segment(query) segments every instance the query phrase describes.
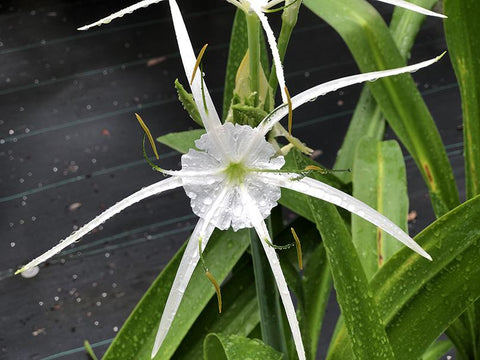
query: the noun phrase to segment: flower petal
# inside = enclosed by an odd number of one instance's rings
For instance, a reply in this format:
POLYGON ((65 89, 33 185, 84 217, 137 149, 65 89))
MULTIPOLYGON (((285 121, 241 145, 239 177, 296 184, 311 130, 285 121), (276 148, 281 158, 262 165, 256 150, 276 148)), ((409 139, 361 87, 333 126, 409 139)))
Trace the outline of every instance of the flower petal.
MULTIPOLYGON (((169 0, 173 22, 177 39, 177 41, 187 79, 191 79, 196 62, 196 58, 191 41, 182 16, 178 6, 175 0, 169 0)), ((221 125, 220 119, 211 98, 204 80, 202 78, 202 74, 197 74, 194 79, 191 88, 194 99, 206 130, 210 132, 216 127, 221 125), (203 96, 202 93, 202 82, 203 80, 203 96), (205 103, 204 105, 203 99, 205 99, 205 103)))
POLYGON ((286 85, 285 80, 283 68, 280 57, 278 49, 276 40, 272 29, 270 26, 267 18, 259 6, 255 6, 252 3, 251 7, 259 18, 267 37, 267 40, 271 50, 276 72, 277 77, 281 92, 282 100, 283 103, 287 103, 288 101, 285 90, 286 85))
POLYGON ((36 258, 20 269, 15 273, 19 273, 29 269, 47 260, 68 246, 72 244, 91 231, 95 228, 103 223, 126 208, 148 197, 182 186, 182 180, 178 177, 172 177, 146 187, 142 189, 122 200, 105 211, 88 223, 73 233, 65 239, 60 241, 60 243, 40 256, 36 258))
POLYGON ((300 330, 294 306, 290 296, 287 284, 280 265, 279 260, 274 249, 267 243, 272 243, 271 239, 264 221, 258 209, 253 205, 254 203, 253 199, 249 196, 245 188, 241 188, 241 192, 245 206, 249 208, 249 215, 250 219, 253 224, 261 242, 268 260, 278 288, 289 324, 292 334, 299 360, 305 360, 306 358, 300 330))
MULTIPOLYGON (((292 104, 292 108, 294 109, 306 103, 326 94, 351 85, 369 81, 374 81, 380 78, 396 75, 409 72, 414 72, 420 69, 428 66, 438 61, 443 55, 443 54, 433 59, 408 66, 389 70, 372 72, 345 77, 324 83, 311 88, 291 98, 292 104)), ((259 125, 261 135, 264 136, 268 133, 275 124, 288 114, 288 108, 284 103, 272 111, 259 125)))
POLYGON ((155 340, 153 349, 150 357, 154 358, 161 346, 170 328, 193 272, 200 258, 199 249, 199 240, 202 239, 202 253, 205 248, 212 234, 215 227, 200 218, 188 242, 188 244, 182 258, 164 308, 155 340))
POLYGON ((364 203, 341 191, 317 180, 306 177, 298 179, 298 174, 261 173, 260 175, 266 182, 289 189, 326 201, 343 208, 377 226, 404 244, 411 249, 429 260, 432 260, 431 256, 400 228, 386 217, 364 203))
POLYGON ((407 9, 415 12, 429 16, 431 16, 443 18, 447 18, 447 16, 429 10, 419 6, 403 0, 376 0, 378 1, 407 9))
POLYGON ((141 8, 144 8, 152 4, 160 2, 164 0, 144 0, 125 8, 112 14, 93 23, 78 28, 76 29, 81 31, 86 30, 92 27, 99 26, 103 24, 109 24, 114 19, 122 17, 127 14, 130 14, 135 11, 141 8))

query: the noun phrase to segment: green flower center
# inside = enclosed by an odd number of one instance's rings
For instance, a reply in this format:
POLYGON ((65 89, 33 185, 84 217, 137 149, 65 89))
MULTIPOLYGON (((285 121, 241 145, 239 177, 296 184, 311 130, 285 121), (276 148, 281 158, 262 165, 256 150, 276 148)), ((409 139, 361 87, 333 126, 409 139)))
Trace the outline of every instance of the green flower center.
POLYGON ((230 163, 226 168, 224 171, 226 174, 228 181, 235 184, 239 184, 242 183, 245 176, 248 172, 248 168, 245 167, 243 163, 230 163))

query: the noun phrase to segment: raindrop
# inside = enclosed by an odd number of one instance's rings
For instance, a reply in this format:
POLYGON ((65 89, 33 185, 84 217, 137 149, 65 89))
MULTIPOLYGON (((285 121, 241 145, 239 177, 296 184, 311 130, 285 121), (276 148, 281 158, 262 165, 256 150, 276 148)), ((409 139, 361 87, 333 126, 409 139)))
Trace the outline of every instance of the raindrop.
MULTIPOLYGON (((21 276, 25 278, 32 278, 36 276, 39 273, 40 269, 38 266, 33 266, 35 267, 26 270, 21 273, 21 276)), ((38 305, 43 306, 43 302, 41 300, 38 305)))
POLYGON ((15 247, 16 243, 15 245, 15 242, 11 242, 10 245, 12 248, 15 247))

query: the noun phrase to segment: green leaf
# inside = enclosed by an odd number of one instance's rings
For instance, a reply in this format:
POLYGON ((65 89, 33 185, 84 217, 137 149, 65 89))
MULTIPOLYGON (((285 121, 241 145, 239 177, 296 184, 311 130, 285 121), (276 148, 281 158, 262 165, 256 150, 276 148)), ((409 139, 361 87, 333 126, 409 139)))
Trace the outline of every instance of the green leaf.
POLYGON ((459 85, 462 100, 463 118, 464 144, 466 188, 467 198, 470 198, 480 193, 480 75, 480 7, 477 0, 444 0, 445 11, 449 18, 445 23, 445 33, 450 57, 459 85))
MULTIPOLYGON (((385 121, 380 109, 367 86, 365 86, 362 91, 359 100, 357 104, 348 129, 343 141, 342 145, 339 151, 333 169, 352 169, 356 150, 361 138, 365 136, 379 141, 383 138, 385 127, 385 121)), ((352 172, 343 172, 337 174, 338 178, 345 182, 352 181, 352 172)))
MULTIPOLYGON (((405 231, 407 230, 408 199, 405 166, 402 151, 395 140, 380 142, 364 137, 359 142, 353 168, 353 196, 380 212, 405 231)), ((379 268, 397 251, 403 247, 400 242, 382 230, 357 216, 352 214, 352 240, 356 247, 368 280, 372 278, 379 268)))
MULTIPOLYGON (((332 285, 332 276, 330 271, 325 249, 323 244, 318 244, 314 250, 309 255, 305 257, 305 267, 302 276, 303 299, 300 303, 299 310, 300 315, 299 320, 302 331, 304 344, 306 345, 306 350, 311 360, 315 360, 323 319, 330 294, 332 285)), ((305 238, 301 236, 302 243, 305 238)))
MULTIPOLYGON (((390 31, 393 39, 401 55, 406 61, 410 56, 410 51, 414 43, 416 37, 426 17, 425 15, 397 6, 394 10, 390 24, 390 31)), ((408 2, 412 4, 418 5, 426 9, 431 9, 439 0, 409 0, 408 2)))
MULTIPOLYGON (((106 353, 103 360, 120 360, 124 359, 149 360, 161 315, 183 252, 184 246, 173 258, 148 290, 132 312, 106 353)), ((192 276, 170 330, 160 350, 155 359, 169 359, 173 354, 197 317, 205 307, 215 291, 205 275, 202 267, 198 265, 192 276)), ((219 282, 223 281, 249 245, 248 232, 244 231, 235 232, 231 231, 221 232, 215 231, 205 251, 205 260, 209 267, 210 272, 214 275, 219 282)))
POLYGON ((277 252, 288 285, 297 298, 297 315, 299 322, 307 359, 315 360, 318 346, 318 342, 324 315, 332 287, 332 278, 327 259, 325 249, 315 225, 306 219, 300 217, 291 223, 280 233, 275 238, 275 245, 283 245, 292 244, 293 239, 290 227, 294 228, 301 242, 303 257, 303 273, 299 273, 296 247, 277 252))
POLYGON ((250 339, 242 336, 217 334, 210 334, 205 338, 204 349, 204 360, 211 360, 283 360, 283 355, 264 344, 259 340, 255 339, 250 339))
POLYGON ((235 87, 235 81, 238 68, 247 51, 248 47, 247 26, 244 12, 238 9, 237 8, 232 28, 228 58, 227 63, 223 99, 222 118, 226 119, 232 101, 233 91, 235 87))
MULTIPOLYGON (((406 248, 394 255, 377 273, 370 284, 379 311, 386 326, 390 342, 398 360, 409 360, 421 357, 428 348, 461 313, 480 296, 480 283, 478 279, 480 272, 480 229, 477 222, 480 217, 480 195, 459 206, 440 218, 415 237, 415 241, 423 247, 434 259, 430 262, 406 248)), ((348 337, 344 327, 339 332, 335 342, 331 347, 328 359, 353 359, 353 352, 348 356, 348 337)))
POLYGON ((221 333, 225 335, 232 334, 247 336, 254 330, 259 323, 260 319, 258 309, 258 303, 256 295, 252 265, 251 260, 247 261, 238 269, 234 268, 232 277, 223 284, 221 289, 222 293, 223 306, 222 313, 218 315, 218 306, 216 297, 212 298, 209 303, 188 333, 177 350, 174 357, 177 360, 182 360, 201 359, 203 355, 203 341, 207 332, 221 333))
POLYGON ((435 341, 427 350, 421 359, 424 360, 437 360, 442 358, 449 350, 453 348, 453 344, 450 341, 446 340, 438 340, 440 341, 435 341))
POLYGON ((176 78, 175 83, 175 87, 177 91, 178 97, 183 107, 194 121, 199 125, 203 127, 203 122, 195 102, 192 95, 186 91, 181 83, 176 78))
MULTIPOLYGON (((410 75, 405 74, 394 77, 384 78, 368 84, 371 91, 390 125, 416 162, 429 190, 435 212, 439 216, 458 205, 459 201, 453 174, 440 137, 432 118, 417 88, 410 75)), ((365 72, 402 67, 405 63, 387 27, 378 12, 364 0, 305 0, 304 3, 313 11, 333 27, 343 38, 353 55, 361 71, 365 72)))
MULTIPOLYGON (((385 121, 380 108, 371 94, 368 86, 364 86, 351 121, 348 130, 338 154, 334 168, 339 169, 351 168, 353 163, 354 156, 358 143, 362 136, 368 136, 380 141, 383 137, 385 125, 385 121)), ((397 47, 400 53, 405 60, 409 57, 409 53, 420 28, 426 16, 400 7, 395 7, 390 26, 390 31, 397 47)), ((411 0, 408 2, 430 9, 438 0, 411 0)), ((339 178, 346 182, 351 181, 351 173, 346 173, 337 174, 339 178)))
MULTIPOLYGON (((369 287, 368 282, 362 267, 361 263, 344 222, 334 205, 302 195, 306 198, 323 241, 333 278, 338 301, 351 339, 354 346, 353 350, 358 359, 394 359, 394 355, 389 343, 383 324, 380 318, 369 287)), ((298 169, 303 169, 306 165, 301 156, 295 151, 294 156, 298 169)))
POLYGON ((159 137, 155 140, 183 154, 188 152, 189 149, 195 148, 195 140, 199 139, 202 135, 207 132, 203 129, 195 129, 181 132, 171 133, 159 137))
POLYGON ((259 304, 259 309, 261 321, 260 323, 261 327, 262 338, 265 343, 275 349, 283 353, 287 353, 286 338, 282 318, 282 314, 283 308, 281 304, 275 280, 265 253, 258 237, 254 229, 250 230, 251 243, 250 247, 251 251, 255 276, 255 283, 258 295, 257 299, 259 304))

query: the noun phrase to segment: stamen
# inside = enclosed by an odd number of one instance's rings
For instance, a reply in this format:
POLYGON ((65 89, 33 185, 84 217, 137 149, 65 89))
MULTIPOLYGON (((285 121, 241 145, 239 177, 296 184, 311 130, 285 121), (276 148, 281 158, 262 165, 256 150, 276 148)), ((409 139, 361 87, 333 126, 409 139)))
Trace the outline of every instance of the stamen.
POLYGON ((307 165, 304 170, 308 172, 313 171, 317 171, 321 173, 321 174, 325 174, 337 172, 351 172, 351 169, 326 169, 318 166, 312 165, 307 165))
POLYGON ((295 231, 293 227, 291 227, 291 231, 296 243, 297 256, 299 268, 301 270, 303 270, 303 260, 301 244, 298 236, 295 231))
POLYGON ((214 287, 216 292, 218 304, 219 313, 223 312, 222 311, 222 299, 220 287, 217 281, 209 271, 207 270, 205 273, 205 274, 214 287))
POLYGON ((208 279, 212 284, 214 286, 217 297, 219 312, 220 314, 222 310, 222 299, 220 287, 217 281, 212 274, 211 274, 206 266, 205 260, 203 256, 202 249, 202 240, 203 239, 199 238, 198 249, 201 262, 203 268, 205 272, 205 274, 208 279))
POLYGON ((164 169, 161 168, 153 163, 146 152, 145 144, 145 140, 147 136, 148 135, 144 134, 143 141, 142 145, 143 155, 148 164, 152 167, 153 170, 161 172, 165 172, 164 169))
POLYGON ((296 0, 291 3, 287 5, 278 8, 272 9, 263 9, 263 12, 266 13, 272 13, 276 12, 281 11, 289 7, 294 4, 300 0, 296 0))
POLYGON ((135 113, 135 115, 142 128, 145 132, 148 137, 149 140, 152 148, 157 159, 159 159, 159 156, 157 151, 156 146, 150 131, 147 126, 142 119, 139 114, 135 113))
POLYGON ((288 132, 291 137, 292 134, 293 114, 292 103, 290 95, 287 87, 285 85, 284 89, 286 94, 288 107, 288 132))
POLYGON ((199 66, 205 52, 208 45, 209 44, 205 44, 200 51, 195 64, 190 82, 190 85, 192 85, 196 74, 196 72, 199 66))

